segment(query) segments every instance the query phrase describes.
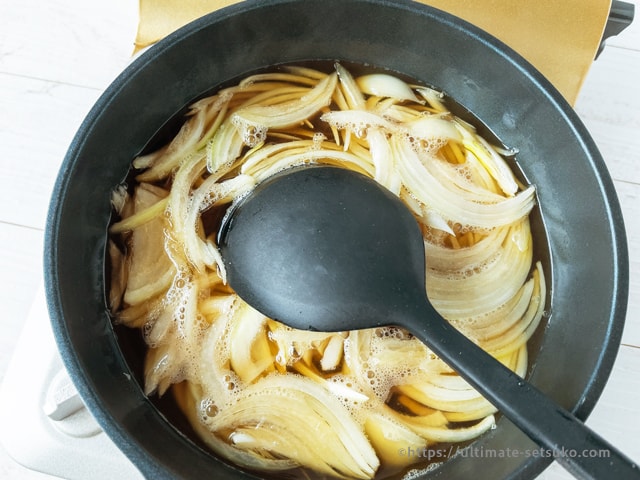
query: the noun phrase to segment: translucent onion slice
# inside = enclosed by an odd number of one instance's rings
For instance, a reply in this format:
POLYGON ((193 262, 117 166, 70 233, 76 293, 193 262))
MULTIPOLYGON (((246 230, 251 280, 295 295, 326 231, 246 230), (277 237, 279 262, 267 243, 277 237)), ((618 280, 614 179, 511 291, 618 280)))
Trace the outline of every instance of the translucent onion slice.
POLYGON ((277 347, 277 351, 275 354, 276 361, 285 366, 292 366, 307 350, 318 350, 322 345, 326 345, 334 337, 344 338, 346 333, 317 332, 294 329, 276 321, 269 320, 269 338, 277 347))
POLYGON ((323 371, 332 371, 338 368, 339 365, 342 360, 343 354, 344 338, 339 335, 332 335, 324 349, 322 358, 320 360, 320 366, 323 371))
POLYGON ((269 346, 265 327, 267 318, 244 302, 239 302, 235 309, 229 334, 230 350, 230 366, 246 385, 252 382, 267 370, 273 371, 273 360, 269 346))
POLYGON ((355 80, 348 70, 338 63, 334 64, 340 83, 340 89, 342 92, 346 101, 346 108, 353 109, 361 110, 365 108, 365 102, 363 94, 355 80))
POLYGON ((514 195, 518 190, 518 185, 512 171, 506 162, 488 142, 480 136, 471 133, 468 129, 463 127, 461 123, 457 123, 460 127, 459 130, 463 137, 463 143, 466 148, 474 154, 501 187, 503 192, 509 196, 514 195))
POLYGON ((403 81, 397 77, 391 75, 378 73, 360 76, 356 80, 356 84, 363 93, 381 97, 390 97, 399 100, 403 100, 415 102, 419 101, 410 87, 403 81))
POLYGON ((395 166, 393 162, 393 157, 390 146, 385 134, 380 128, 369 128, 367 134, 367 139, 372 160, 375 167, 374 179, 379 183, 395 194, 399 196, 402 187, 402 183, 395 166))
POLYGON ((242 86, 243 94, 252 91, 253 95, 249 96, 234 106, 234 111, 257 105, 264 107, 271 106, 281 105, 298 99, 310 90, 309 89, 299 85, 281 82, 263 82, 252 84, 242 86))
POLYGON ((530 233, 528 217, 512 226, 497 256, 484 265, 479 265, 473 270, 456 275, 452 272, 435 270, 428 267, 427 282, 427 290, 430 300, 439 313, 449 319, 463 319, 488 314, 510 300, 520 289, 526 280, 530 270, 532 261, 532 249, 529 245, 523 250, 518 242, 520 235, 528 236, 530 242, 530 233), (474 302, 469 302, 467 298, 474 298, 474 302))
POLYGON ((203 146, 207 139, 214 134, 224 115, 232 95, 228 93, 223 93, 217 96, 211 97, 190 111, 191 117, 187 120, 178 133, 168 146, 157 153, 153 153, 149 156, 139 157, 133 161, 134 168, 140 168, 151 167, 137 176, 138 181, 156 181, 166 176, 177 167, 187 157, 203 146))
POLYGON ((488 402, 481 405, 476 409, 471 409, 461 412, 450 412, 448 411, 442 412, 447 421, 455 425, 455 423, 477 421, 496 413, 496 408, 488 402))
POLYGON ((396 157, 395 164, 406 188, 418 199, 425 204, 431 207, 449 221, 474 228, 489 229, 506 225, 516 222, 528 214, 533 207, 535 201, 534 196, 535 190, 532 186, 512 197, 499 202, 492 198, 490 203, 479 203, 476 199, 472 199, 465 193, 439 182, 425 166, 415 151, 408 142, 401 140, 392 141, 392 148, 396 157))
POLYGON ((181 365, 179 359, 174 358, 175 349, 171 349, 167 344, 154 348, 149 348, 145 360, 145 381, 144 386, 146 395, 150 395, 157 391, 159 395, 163 395, 171 384, 171 380, 176 376, 177 370, 181 365))
POLYGON ((361 157, 350 152, 330 150, 323 150, 311 150, 283 156, 278 159, 273 159, 270 165, 262 170, 255 173, 256 182, 260 182, 281 171, 288 168, 311 163, 332 164, 350 167, 353 170, 359 171, 369 176, 374 175, 374 169, 370 160, 361 157))
POLYGON ((111 234, 118 234, 132 230, 163 215, 167 207, 169 199, 166 197, 144 209, 139 211, 135 214, 127 217, 120 221, 116 222, 108 229, 111 234))
POLYGON ((244 195, 254 187, 255 181, 253 177, 246 175, 240 175, 219 183, 215 182, 216 177, 210 177, 202 183, 198 189, 193 193, 185 213, 184 222, 185 227, 181 239, 184 246, 184 251, 191 264, 199 271, 203 271, 205 266, 219 269, 224 278, 224 264, 213 238, 202 239, 201 229, 198 228, 200 216, 203 211, 219 202, 225 203, 231 199, 244 195))
POLYGON ((367 418, 364 424, 365 432, 368 438, 378 455, 382 464, 388 467, 402 467, 414 462, 425 460, 417 455, 408 458, 405 452, 409 451, 420 452, 427 447, 427 441, 421 436, 386 413, 373 411, 367 418))
POLYGON ((224 440, 216 436, 206 425, 206 419, 217 414, 217 408, 204 393, 202 387, 196 383, 190 382, 183 382, 173 386, 174 397, 200 439, 214 451, 224 458, 228 459, 238 465, 243 465, 249 468, 267 471, 281 471, 294 469, 297 465, 293 460, 282 458, 264 457, 254 452, 240 450, 230 445, 224 440))
POLYGON ((501 337, 506 332, 521 322, 530 306, 534 289, 534 280, 530 278, 510 300, 495 310, 484 315, 467 319, 455 319, 450 322, 466 335, 476 340, 482 347, 486 349, 489 342, 497 337, 501 337))
POLYGON ((116 311, 120 309, 123 295, 126 288, 129 268, 128 259, 121 251, 114 241, 109 238, 107 249, 110 262, 111 272, 111 283, 109 293, 109 307, 111 311, 116 311))
MULTIPOLYGON (((401 104, 392 99, 386 99, 371 106, 370 110, 374 111, 388 119, 399 124, 410 122, 417 120, 426 115, 431 115, 433 112, 421 109, 420 110, 401 104)), ((451 116, 448 112, 442 116, 451 116)), ((422 100, 420 103, 424 103, 422 100)))
POLYGON ((448 412, 457 412, 466 413, 485 409, 490 403, 481 396, 471 389, 460 392, 455 390, 439 389, 431 383, 423 382, 422 383, 409 385, 398 385, 397 390, 420 403, 433 409, 448 412))
POLYGON ((325 378, 314 370, 315 369, 306 364, 304 357, 307 355, 303 355, 301 360, 294 363, 293 368, 295 371, 320 384, 328 391, 344 402, 349 407, 352 414, 370 399, 370 397, 362 392, 348 380, 352 377, 337 377, 325 378))
POLYGON ((463 272, 488 263, 496 256, 502 247, 503 242, 510 230, 508 226, 491 230, 486 237, 469 247, 454 249, 429 242, 425 242, 425 252, 427 259, 427 263, 431 269, 444 272, 463 272))
POLYGON ((431 356, 429 351, 424 344, 412 337, 403 330, 392 327, 380 328, 349 332, 349 336, 345 342, 345 361, 353 377, 358 384, 370 397, 378 399, 382 402, 386 402, 390 395, 392 389, 401 383, 421 382, 440 371, 441 363, 431 356))
POLYGON ((149 354, 145 360, 145 392, 149 394, 157 390, 159 395, 163 395, 169 386, 193 376, 194 360, 198 354, 190 347, 200 339, 202 325, 198 320, 197 306, 198 300, 197 290, 194 285, 179 277, 171 287, 172 293, 162 304, 158 312, 151 312, 143 331, 145 340, 149 347, 149 354))
POLYGON ((195 103, 191 108, 191 112, 194 113, 204 109, 206 118, 205 130, 195 147, 196 150, 201 149, 217 131, 226 116, 229 105, 233 96, 235 89, 229 88, 222 91, 217 95, 203 99, 195 103))
POLYGON ((130 204, 130 201, 126 185, 122 184, 116 187, 112 193, 111 198, 111 202, 112 206, 116 213, 122 216, 128 216, 123 214, 123 210, 130 204))
POLYGON ((143 328, 148 321, 149 315, 152 312, 156 312, 160 310, 163 302, 161 297, 159 296, 144 303, 132 306, 126 306, 119 311, 115 320, 115 323, 125 325, 131 328, 143 328))
POLYGON ((426 100, 429 105, 433 108, 435 112, 442 113, 448 113, 448 109, 443 102, 444 97, 444 93, 427 87, 420 87, 415 90, 420 96, 426 100))
MULTIPOLYGON (((324 78, 327 74, 311 69, 304 69, 293 67, 289 67, 287 72, 272 72, 253 75, 242 80, 239 85, 242 89, 246 89, 248 86, 258 82, 272 82, 276 81, 285 84, 301 84, 309 86, 315 86, 320 79, 324 78)), ((270 91, 273 88, 269 87, 270 91)))
POLYGON ((225 120, 206 147, 206 160, 207 170, 212 174, 218 174, 227 170, 239 156, 244 145, 244 140, 231 120, 225 120))
POLYGON ((235 449, 268 458, 290 459, 297 464, 304 465, 322 473, 338 477, 367 479, 372 477, 379 466, 379 460, 361 428, 354 420, 349 412, 336 398, 315 382, 301 376, 273 374, 262 379, 245 389, 241 396, 232 404, 207 421, 207 425, 212 432, 231 432, 226 434, 235 449), (313 432, 314 442, 308 442, 309 432, 313 432), (269 405, 268 410, 263 407, 269 405))
MULTIPOLYGON (((220 317, 228 315, 231 310, 232 310, 235 299, 235 295, 229 294, 217 294, 210 292, 205 298, 201 299, 198 308, 200 313, 207 319, 210 324, 214 323, 220 317)), ((203 288, 200 294, 204 294, 203 288)))
POLYGON ((451 428, 426 426, 420 423, 419 417, 415 417, 403 416, 402 419, 404 424, 415 432, 433 443, 458 443, 473 439, 477 437, 495 426, 495 416, 489 415, 474 425, 466 427, 451 428))
MULTIPOLYGON (((478 420, 496 412, 496 408, 487 401, 479 394, 461 377, 446 374, 431 376, 428 381, 409 385, 401 385, 396 388, 409 398, 417 401, 438 411, 444 411, 447 421, 465 422, 478 420)), ((519 375, 524 377, 527 366, 527 354, 526 345, 516 351, 503 357, 498 357, 499 361, 519 375)), ((433 426, 432 421, 419 419, 419 423, 428 422, 428 426, 433 426)))
POLYGON ((492 329, 490 334, 492 338, 481 343, 483 348, 495 355, 505 355, 523 347, 526 343, 539 324, 543 316, 546 298, 545 291, 540 287, 544 287, 544 277, 541 271, 541 266, 538 264, 531 281, 532 289, 528 306, 522 317, 509 328, 502 331, 504 327, 497 329, 492 329))
POLYGON ((435 139, 461 141, 462 137, 455 124, 451 119, 446 119, 436 115, 421 116, 419 119, 407 122, 405 125, 408 130, 409 134, 415 137, 425 139, 435 139))
POLYGON ((351 130, 361 137, 365 137, 368 129, 373 128, 381 129, 385 131, 392 132, 397 130, 398 126, 377 113, 364 110, 357 110, 339 110, 327 112, 321 115, 321 120, 340 130, 347 129, 351 130))
MULTIPOLYGON (((279 105, 252 105, 237 111, 231 117, 232 121, 239 129, 246 144, 252 146, 258 143, 253 141, 247 142, 248 130, 255 129, 283 128, 299 124, 330 103, 332 94, 337 82, 336 74, 330 74, 320 81, 307 93, 294 100, 289 101, 279 105)), ((265 139, 261 136, 260 141, 265 139)))
POLYGON ((227 300, 225 312, 201 332, 200 339, 190 347, 195 349, 197 357, 192 375, 189 381, 199 385, 201 400, 217 411, 222 409, 234 401, 237 391, 242 388, 243 382, 232 369, 230 364, 231 350, 230 332, 235 309, 242 302, 236 294, 232 294, 227 300))
POLYGON ((318 142, 304 139, 306 140, 293 140, 285 142, 268 144, 263 144, 256 148, 252 149, 243 157, 240 169, 241 173, 252 175, 261 168, 264 168, 264 164, 273 162, 273 158, 279 158, 283 156, 287 156, 291 153, 295 154, 321 148, 332 149, 338 151, 342 150, 334 144, 330 142, 318 142))
POLYGON ((433 228, 440 230, 453 236, 456 234, 448 223, 442 216, 432 209, 431 209, 423 205, 421 215, 423 220, 425 224, 433 228))
MULTIPOLYGON (((432 154, 419 155, 423 165, 438 182, 444 185, 448 185, 450 190, 464 196, 469 201, 480 203, 489 204, 501 202, 505 200, 505 196, 494 187, 494 182, 490 179, 487 183, 472 182, 471 179, 475 172, 470 171, 472 167, 467 161, 461 165, 455 165, 432 154)), ((431 153, 434 151, 429 152, 429 146, 425 151, 431 153)))
POLYGON ((171 228, 167 230, 167 238, 176 246, 173 250, 175 253, 174 258, 180 258, 181 263, 188 263, 187 256, 184 251, 185 240, 190 233, 186 221, 191 200, 191 190, 194 183, 198 182, 206 167, 206 159, 203 153, 197 157, 192 157, 182 163, 175 173, 167 211, 169 215, 169 223, 171 228))
MULTIPOLYGON (((176 269, 165 251, 164 236, 165 220, 163 215, 156 216, 152 219, 141 224, 132 231, 130 246, 130 270, 123 299, 128 305, 134 305, 142 303, 164 291, 169 287, 175 275, 176 269)), ((135 213, 147 210, 150 206, 155 205, 168 195, 168 191, 146 184, 141 184, 136 190, 134 195, 135 213)))
POLYGON ((302 76, 316 81, 320 80, 326 76, 326 73, 309 67, 305 67, 297 65, 290 66, 284 66, 283 68, 284 70, 292 73, 292 74, 302 76))
POLYGON ((371 157, 368 151, 345 151, 328 142, 318 142, 314 140, 299 140, 282 143, 263 145, 248 154, 240 169, 242 174, 251 175, 259 182, 280 171, 290 167, 311 163, 326 163, 342 165, 372 176, 374 171, 371 157))

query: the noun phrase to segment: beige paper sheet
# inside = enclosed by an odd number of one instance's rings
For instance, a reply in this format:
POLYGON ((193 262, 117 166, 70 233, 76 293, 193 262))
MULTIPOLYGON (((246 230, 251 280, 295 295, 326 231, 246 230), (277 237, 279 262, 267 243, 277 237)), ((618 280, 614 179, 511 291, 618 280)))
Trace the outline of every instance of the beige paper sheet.
MULTIPOLYGON (((425 3, 458 16, 489 32, 516 50, 549 79, 570 103, 574 104, 585 77, 595 57, 611 6, 611 0, 419 0, 425 3)), ((241 0, 140 0, 140 16, 135 45, 137 51, 156 42, 173 31, 191 21, 216 9, 236 3, 241 0)))

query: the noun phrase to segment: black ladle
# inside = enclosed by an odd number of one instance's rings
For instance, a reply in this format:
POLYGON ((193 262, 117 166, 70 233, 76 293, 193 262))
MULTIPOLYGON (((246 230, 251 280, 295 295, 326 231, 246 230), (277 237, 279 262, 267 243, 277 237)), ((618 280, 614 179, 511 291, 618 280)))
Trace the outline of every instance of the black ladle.
POLYGON ((424 244, 418 224, 406 206, 394 195, 366 176, 346 169, 326 166, 311 166, 286 171, 263 182, 228 213, 220 230, 219 243, 230 286, 249 304, 266 315, 297 329, 321 331, 343 331, 394 325, 406 328, 456 371, 528 436, 569 471, 579 478, 610 479, 639 479, 640 471, 636 464, 594 432, 573 415, 492 357, 456 330, 433 307, 426 296, 424 244))

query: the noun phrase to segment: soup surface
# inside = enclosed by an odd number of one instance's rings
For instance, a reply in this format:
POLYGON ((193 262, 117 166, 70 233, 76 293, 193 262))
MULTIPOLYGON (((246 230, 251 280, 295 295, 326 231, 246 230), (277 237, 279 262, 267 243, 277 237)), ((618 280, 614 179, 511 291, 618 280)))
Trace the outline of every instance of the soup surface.
POLYGON ((224 459, 251 470, 304 478, 381 478, 445 460, 460 446, 495 426, 495 409, 430 350, 402 329, 390 327, 334 333, 296 331, 260 314, 235 294, 225 283, 225 272, 215 240, 220 222, 229 206, 263 180, 284 169, 307 164, 331 164, 365 173, 400 197, 413 212, 422 229, 427 259, 427 293, 435 308, 458 329, 523 377, 528 366, 527 343, 543 316, 546 292, 541 264, 534 261, 529 215, 535 203, 535 189, 518 181, 505 158, 514 154, 485 140, 475 128, 449 111, 441 93, 427 86, 414 85, 388 73, 376 72, 355 76, 338 63, 331 72, 294 65, 254 75, 193 103, 178 134, 166 145, 133 159, 131 176, 113 192, 115 220, 110 229, 111 281, 109 299, 115 322, 141 331, 145 342, 144 389, 149 396, 171 394, 202 442, 224 459))

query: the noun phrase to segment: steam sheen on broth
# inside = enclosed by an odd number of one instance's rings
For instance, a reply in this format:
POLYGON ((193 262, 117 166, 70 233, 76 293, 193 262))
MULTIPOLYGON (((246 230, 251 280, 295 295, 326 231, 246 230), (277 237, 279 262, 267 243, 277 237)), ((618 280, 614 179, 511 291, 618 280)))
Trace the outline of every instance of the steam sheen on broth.
POLYGON ((372 73, 356 77, 339 64, 332 72, 292 66, 249 77, 191 105, 187 120, 170 144, 133 160, 134 182, 117 188, 112 198, 117 220, 110 228, 109 248, 112 276, 109 299, 115 322, 142 331, 147 347, 144 374, 145 393, 160 396, 170 391, 200 439, 220 456, 244 468, 278 474, 304 471, 304 478, 382 478, 424 462, 429 448, 473 440, 494 425, 495 409, 424 345, 402 329, 390 327, 359 331, 328 333, 295 330, 267 318, 246 304, 226 285, 224 268, 215 241, 220 220, 232 202, 247 194, 257 183, 288 167, 315 163, 337 165, 364 173, 388 188, 409 206, 422 227, 427 258, 427 291, 432 304, 452 324, 519 375, 527 371, 527 342, 542 318, 546 292, 541 264, 534 262, 528 215, 535 203, 534 187, 521 185, 503 158, 506 153, 480 136, 474 128, 447 110, 438 91, 411 84, 386 73, 372 73))

